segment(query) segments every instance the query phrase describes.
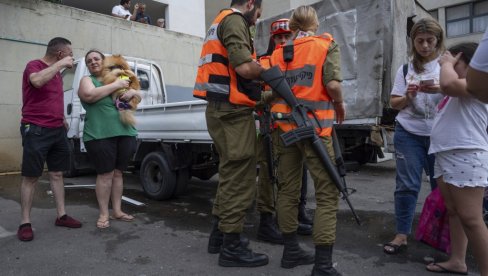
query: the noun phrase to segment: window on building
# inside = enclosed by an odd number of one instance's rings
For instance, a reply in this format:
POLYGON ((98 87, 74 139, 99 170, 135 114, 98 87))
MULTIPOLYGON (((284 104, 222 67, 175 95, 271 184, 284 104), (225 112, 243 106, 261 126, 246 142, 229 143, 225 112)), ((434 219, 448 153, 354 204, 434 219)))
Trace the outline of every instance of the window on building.
POLYGON ((472 33, 484 32, 488 24, 488 0, 483 0, 474 2, 450 7, 446 8, 446 26, 447 36, 451 37, 464 35, 472 33))

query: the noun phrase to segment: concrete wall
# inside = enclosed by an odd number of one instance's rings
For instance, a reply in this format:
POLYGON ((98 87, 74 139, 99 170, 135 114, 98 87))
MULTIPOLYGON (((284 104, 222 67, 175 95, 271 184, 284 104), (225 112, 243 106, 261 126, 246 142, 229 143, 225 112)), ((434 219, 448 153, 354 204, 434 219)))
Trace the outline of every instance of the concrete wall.
POLYGON ((19 132, 19 126, 21 110, 21 87, 22 73, 28 60, 40 58, 45 54, 47 41, 56 36, 62 36, 71 40, 75 58, 82 57, 90 48, 96 48, 107 53, 115 53, 154 60, 162 67, 168 87, 168 93, 183 93, 191 98, 191 91, 194 84, 197 63, 201 48, 202 42, 201 38, 162 29, 155 26, 140 24, 112 17, 65 6, 53 4, 42 0, 0 0, 0 78, 1 83, 0 114, 2 121, 0 125, 0 172, 17 171, 20 167, 22 150, 19 132))

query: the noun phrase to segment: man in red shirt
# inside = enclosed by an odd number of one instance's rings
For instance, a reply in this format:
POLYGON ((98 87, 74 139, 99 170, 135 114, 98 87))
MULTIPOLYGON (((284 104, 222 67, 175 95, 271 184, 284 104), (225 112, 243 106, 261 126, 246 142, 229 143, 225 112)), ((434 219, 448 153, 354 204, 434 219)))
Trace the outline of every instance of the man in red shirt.
POLYGON ((30 215, 35 187, 43 171, 45 162, 47 163, 51 187, 56 201, 57 215, 54 225, 72 228, 82 227, 80 222, 66 215, 64 200, 64 186, 62 172, 68 169, 69 159, 69 148, 66 133, 67 124, 64 118, 63 85, 60 70, 73 67, 71 42, 65 38, 55 37, 48 44, 46 53, 43 58, 31 61, 27 64, 23 74, 22 95, 23 104, 22 108, 21 131, 23 150, 22 166, 21 171, 23 177, 21 185, 21 222, 17 234, 18 238, 22 241, 29 241, 33 239, 33 232, 31 226, 30 215))

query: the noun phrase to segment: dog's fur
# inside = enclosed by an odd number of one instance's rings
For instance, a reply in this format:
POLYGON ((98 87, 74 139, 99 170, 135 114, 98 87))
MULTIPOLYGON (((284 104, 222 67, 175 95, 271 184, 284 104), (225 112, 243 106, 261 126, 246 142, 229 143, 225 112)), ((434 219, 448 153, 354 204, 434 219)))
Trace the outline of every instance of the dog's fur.
MULTIPOLYGON (((113 82, 119 78, 127 78, 128 76, 130 82, 129 87, 135 90, 140 90, 140 84, 138 78, 130 68, 126 60, 120 55, 113 55, 105 58, 103 63, 102 80, 103 84, 109 84, 113 82)), ((135 120, 134 111, 135 111, 140 100, 134 97, 127 103, 131 106, 129 109, 121 109, 117 107, 119 110, 121 122, 125 124, 135 126, 135 120)), ((112 99, 115 101, 129 89, 120 89, 112 93, 112 99)))

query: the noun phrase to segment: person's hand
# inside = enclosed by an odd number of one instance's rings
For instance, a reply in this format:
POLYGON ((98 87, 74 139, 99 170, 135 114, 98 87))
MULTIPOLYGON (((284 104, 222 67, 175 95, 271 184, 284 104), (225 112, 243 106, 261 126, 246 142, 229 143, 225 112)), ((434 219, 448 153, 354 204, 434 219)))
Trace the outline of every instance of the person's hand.
POLYGON ((137 3, 134 5, 134 9, 137 10, 138 10, 139 6, 139 3, 137 3))
POLYGON ((116 90, 122 89, 124 88, 128 88, 130 83, 129 80, 125 79, 122 79, 118 78, 113 82, 113 86, 114 85, 116 90))
POLYGON ((338 124, 342 124, 343 120, 344 121, 346 113, 345 108, 344 102, 333 102, 334 109, 336 114, 336 121, 338 124))
POLYGON ((410 100, 411 100, 417 96, 417 92, 419 91, 420 86, 416 84, 408 84, 406 93, 406 97, 410 100))
POLYGON ((129 101, 130 100, 135 96, 139 96, 139 92, 133 89, 129 89, 129 90, 125 92, 125 93, 120 96, 120 99, 125 101, 129 101))
POLYGON ((65 57, 58 61, 62 68, 72 68, 74 63, 74 59, 73 57, 68 55, 68 56, 65 57))
POLYGON ((431 94, 435 94, 441 92, 440 85, 438 84, 435 84, 433 85, 422 86, 422 84, 419 88, 419 90, 425 93, 431 94))
POLYGON ((441 66, 448 64, 452 64, 453 67, 459 60, 462 54, 462 52, 460 52, 454 56, 448 51, 446 51, 440 56, 439 61, 438 61, 441 66))

